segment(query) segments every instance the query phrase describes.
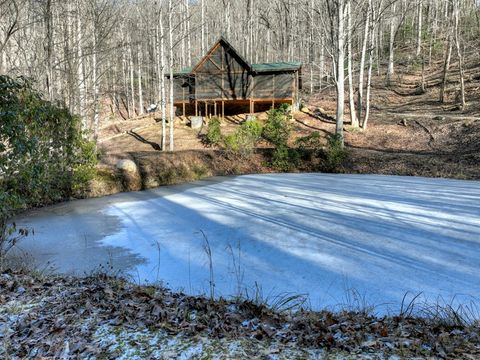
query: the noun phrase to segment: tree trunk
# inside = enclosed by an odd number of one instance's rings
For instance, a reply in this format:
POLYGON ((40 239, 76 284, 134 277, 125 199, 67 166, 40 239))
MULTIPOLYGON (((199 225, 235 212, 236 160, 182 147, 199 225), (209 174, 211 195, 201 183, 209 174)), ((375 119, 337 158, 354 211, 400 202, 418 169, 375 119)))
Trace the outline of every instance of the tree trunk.
POLYGON ((319 90, 322 91, 323 85, 323 80, 325 72, 325 49, 324 36, 322 33, 321 40, 320 59, 319 71, 320 73, 319 90))
POLYGON ((359 72, 358 98, 357 108, 358 110, 358 114, 357 118, 361 121, 363 114, 363 96, 365 63, 367 48, 368 39, 369 35, 371 9, 372 5, 372 0, 369 0, 368 3, 367 10, 365 18, 364 31, 362 46, 360 65, 359 72))
POLYGON ((87 120, 85 114, 86 107, 85 105, 86 97, 84 69, 83 53, 82 44, 82 31, 83 31, 80 13, 80 2, 77 2, 77 17, 76 21, 77 25, 76 33, 77 51, 77 69, 78 103, 78 113, 82 121, 82 127, 85 131, 88 127, 87 120))
POLYGON ((141 44, 139 44, 138 49, 138 62, 137 66, 138 72, 137 76, 138 88, 138 96, 139 114, 142 115, 144 114, 143 96, 142 79, 142 63, 143 59, 142 54, 142 48, 141 44))
POLYGON ((128 119, 132 117, 132 114, 130 106, 130 97, 128 83, 128 69, 125 51, 122 51, 122 70, 123 86, 125 90, 125 105, 127 112, 128 119))
POLYGON ((421 51, 422 41, 422 34, 423 8, 423 4, 422 0, 418 0, 418 11, 417 30, 417 43, 416 56, 419 56, 421 51))
POLYGON ((394 74, 394 45, 395 41, 396 23, 396 4, 395 2, 392 6, 392 16, 390 22, 389 46, 389 58, 387 70, 387 84, 390 85, 394 74))
POLYGON ((161 81, 160 85, 161 105, 161 111, 162 133, 162 151, 166 151, 166 99, 165 76, 165 45, 163 19, 163 14, 162 9, 160 4, 160 9, 159 19, 160 37, 160 75, 161 81))
POLYGON ((452 43, 451 34, 449 34, 448 37, 447 45, 446 49, 443 73, 442 85, 440 91, 440 99, 439 97, 440 102, 444 103, 445 101, 445 93, 447 85, 448 79, 448 70, 449 70, 452 51, 452 43))
POLYGON ((98 68, 97 59, 97 32, 96 19, 94 19, 92 26, 93 30, 92 39, 92 72, 93 84, 92 82, 93 90, 93 116, 94 138, 95 142, 98 138, 99 124, 99 96, 98 81, 97 76, 98 78, 98 74, 97 66, 98 68))
POLYGON ((192 55, 191 44, 191 40, 190 19, 190 0, 185 0, 186 18, 186 27, 187 47, 187 66, 191 66, 192 64, 192 59, 191 55, 192 55))
POLYGON ((206 50, 205 37, 205 5, 204 1, 206 0, 201 0, 201 49, 202 57, 204 53, 205 55, 206 50))
POLYGON ((174 121, 175 117, 174 106, 174 97, 173 90, 174 92, 173 81, 174 83, 173 74, 173 46, 174 48, 173 39, 173 30, 172 15, 173 9, 172 4, 172 0, 169 0, 169 14, 168 18, 169 24, 169 60, 170 80, 169 85, 170 83, 170 89, 169 93, 170 97, 169 122, 170 128, 170 133, 169 150, 172 151, 174 150, 174 121))
POLYGON ((337 90, 336 123, 336 134, 341 138, 342 147, 344 142, 343 135, 344 100, 345 102, 344 84, 345 76, 344 72, 345 50, 345 0, 338 0, 337 3, 338 8, 337 13, 338 28, 337 31, 337 45, 336 68, 336 74, 337 78, 336 85, 337 90))
POLYGON ((53 27, 52 4, 52 0, 47 0, 46 3, 45 16, 46 38, 46 46, 47 68, 46 86, 48 92, 49 100, 52 101, 54 96, 53 83, 53 62, 52 58, 53 52, 53 27))
POLYGON ((458 60, 459 64, 459 70, 460 92, 460 101, 462 109, 466 106, 465 94, 465 83, 464 78, 463 59, 463 55, 461 49, 461 43, 459 31, 459 27, 460 7, 459 0, 454 0, 454 19, 455 25, 454 29, 455 37, 455 42, 457 53, 458 60))
POLYGON ((129 51, 129 63, 130 83, 131 102, 131 106, 134 117, 137 113, 136 111, 135 100, 134 79, 134 71, 133 50, 132 51, 133 44, 133 40, 134 39, 130 38, 129 51))
POLYGON ((348 31, 347 43, 348 51, 348 70, 349 92, 349 105, 351 124, 354 128, 359 126, 358 120, 356 117, 356 113, 354 95, 353 70, 353 66, 352 41, 352 23, 351 4, 351 0, 347 0, 347 5, 348 27, 347 31, 348 31))
POLYGON ((372 11, 370 27, 369 52, 368 70, 367 77, 366 97, 365 104, 366 108, 365 112, 365 116, 362 123, 362 129, 366 131, 370 113, 370 105, 371 85, 373 62, 373 58, 375 39, 375 11, 372 7, 372 11))

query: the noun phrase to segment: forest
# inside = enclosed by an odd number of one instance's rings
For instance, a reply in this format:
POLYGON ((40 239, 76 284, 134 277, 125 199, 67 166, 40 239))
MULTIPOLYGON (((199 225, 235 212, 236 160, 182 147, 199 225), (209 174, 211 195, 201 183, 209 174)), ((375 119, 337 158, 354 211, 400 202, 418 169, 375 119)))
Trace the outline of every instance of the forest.
MULTIPOLYGON (((54 1, 3 0, 0 4, 0 72, 34 79, 36 88, 50 100, 60 101, 82 118, 83 127, 97 137, 101 119, 110 116, 119 116, 125 119, 144 114, 151 103, 157 105, 164 117, 172 115, 172 89, 165 75, 195 64, 220 36, 225 36, 249 62, 299 61, 303 63, 303 82, 306 93, 315 93, 334 86, 338 103, 336 109, 337 133, 343 132, 344 104, 348 106, 349 119, 354 126, 368 127, 372 80, 373 75, 387 85, 396 82, 396 67, 400 65, 422 69, 422 80, 441 58, 443 73, 439 100, 445 102, 450 73, 458 74, 455 98, 462 107, 466 105, 464 66, 469 59, 478 55, 478 37, 480 29, 479 5, 477 0, 327 0, 277 0, 271 1, 245 0, 237 1, 215 0, 124 1, 96 0, 54 1)), ((426 87, 422 82, 420 91, 426 87)))

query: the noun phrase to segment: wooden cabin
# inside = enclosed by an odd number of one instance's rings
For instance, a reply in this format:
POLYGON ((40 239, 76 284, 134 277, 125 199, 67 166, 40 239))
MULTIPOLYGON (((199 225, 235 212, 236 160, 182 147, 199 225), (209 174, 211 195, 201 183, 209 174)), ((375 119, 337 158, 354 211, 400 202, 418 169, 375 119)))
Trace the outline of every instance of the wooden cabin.
POLYGON ((234 106, 243 106, 250 113, 254 113, 257 108, 285 103, 291 104, 295 108, 299 99, 299 91, 302 87, 301 76, 302 63, 296 62, 250 64, 239 54, 227 40, 220 38, 196 66, 174 73, 174 104, 177 108, 177 112, 185 116, 187 111, 198 116, 206 116, 211 115, 224 117, 226 108, 234 106))

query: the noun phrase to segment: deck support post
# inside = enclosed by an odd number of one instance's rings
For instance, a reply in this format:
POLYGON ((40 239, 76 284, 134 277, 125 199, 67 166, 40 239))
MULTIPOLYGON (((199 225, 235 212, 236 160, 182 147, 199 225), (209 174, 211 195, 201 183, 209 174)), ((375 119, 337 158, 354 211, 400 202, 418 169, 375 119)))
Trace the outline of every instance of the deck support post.
POLYGON ((225 106, 225 102, 222 100, 222 119, 225 119, 225 114, 224 110, 225 106))
POLYGON ((195 100, 195 116, 198 116, 198 102, 199 101, 195 100))

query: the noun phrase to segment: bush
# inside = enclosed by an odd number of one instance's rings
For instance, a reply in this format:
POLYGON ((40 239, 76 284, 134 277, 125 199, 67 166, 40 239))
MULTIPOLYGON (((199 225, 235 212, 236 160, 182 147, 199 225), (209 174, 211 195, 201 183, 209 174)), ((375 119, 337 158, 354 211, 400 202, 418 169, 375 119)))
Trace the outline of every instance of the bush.
POLYGON ((237 138, 237 133, 233 133, 235 134, 230 134, 225 136, 223 140, 224 141, 224 145, 226 150, 231 153, 236 154, 239 152, 239 142, 237 138))
POLYGON ((326 170, 331 172, 336 171, 341 164, 345 161, 348 155, 347 150, 343 147, 342 142, 342 137, 338 134, 329 137, 327 147, 325 153, 325 164, 326 170))
POLYGON ((268 141, 276 147, 281 146, 286 146, 291 132, 291 128, 285 113, 282 109, 278 108, 277 109, 273 109, 268 112, 268 118, 266 123, 263 129, 262 136, 268 141))
POLYGON ((0 271, 3 270, 5 257, 9 250, 26 234, 26 230, 17 230, 16 223, 9 223, 8 220, 11 215, 13 210, 19 205, 19 199, 15 196, 7 192, 0 192, 0 271))
POLYGON ((322 148, 321 137, 319 132, 315 131, 303 137, 298 138, 296 141, 296 145, 303 156, 310 155, 318 155, 322 148))
POLYGON ((82 136, 79 118, 71 114, 65 107, 43 100, 37 92, 33 90, 29 81, 23 78, 13 79, 7 76, 0 76, 0 193, 2 197, 0 204, 0 236, 12 235, 16 230, 14 225, 7 226, 7 220, 17 211, 24 208, 39 206, 70 197, 76 190, 82 188, 94 176, 96 161, 95 144, 85 141, 82 136))
POLYGON ((77 194, 81 194, 87 190, 88 185, 91 180, 95 178, 97 170, 96 166, 98 162, 97 157, 96 143, 93 141, 89 141, 86 140, 79 142, 78 147, 79 155, 75 162, 73 166, 73 171, 72 188, 73 192, 77 194))
POLYGON ((250 134, 255 141, 258 142, 261 137, 263 129, 262 125, 256 118, 253 120, 247 121, 242 124, 241 127, 246 133, 250 134))
POLYGON ((287 104, 281 104, 278 108, 270 110, 268 113, 268 119, 263 129, 262 136, 273 145, 274 145, 275 149, 272 156, 272 166, 283 171, 287 171, 297 164, 299 159, 299 152, 295 149, 289 149, 288 142, 291 132, 291 127, 286 116, 290 113, 290 106, 287 104))
POLYGON ((210 145, 216 145, 220 143, 222 139, 220 124, 220 120, 217 118, 212 118, 208 123, 208 127, 206 137, 207 143, 210 145))
POLYGON ((227 135, 224 139, 224 144, 227 151, 233 154, 238 155, 244 157, 252 154, 259 141, 261 137, 262 131, 262 125, 256 120, 254 120, 245 122, 238 128, 234 134, 227 135))
POLYGON ((272 160, 272 166, 277 169, 283 171, 288 171, 298 164, 299 160, 299 152, 295 149, 291 149, 286 146, 283 145, 276 147, 273 153, 272 160))
POLYGON ((292 106, 289 104, 284 103, 279 105, 278 104, 277 111, 278 111, 284 114, 282 115, 289 116, 291 114, 292 110, 292 106))

